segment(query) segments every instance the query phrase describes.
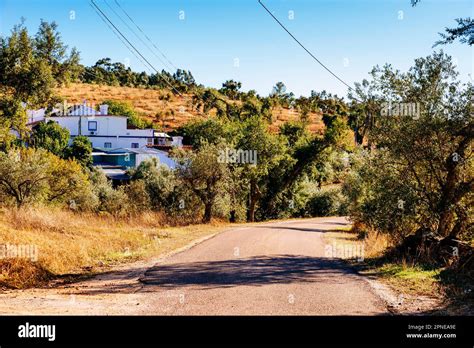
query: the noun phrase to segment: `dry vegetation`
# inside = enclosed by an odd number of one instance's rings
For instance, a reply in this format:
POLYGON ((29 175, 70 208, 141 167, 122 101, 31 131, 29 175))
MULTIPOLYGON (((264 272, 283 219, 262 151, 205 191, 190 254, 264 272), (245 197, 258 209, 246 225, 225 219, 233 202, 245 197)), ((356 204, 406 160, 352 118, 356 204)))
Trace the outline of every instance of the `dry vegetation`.
MULTIPOLYGON (((98 104, 105 100, 124 101, 129 102, 139 113, 144 118, 153 122, 162 129, 166 131, 171 130, 192 120, 206 118, 204 116, 192 108, 192 95, 184 95, 184 98, 173 94, 166 90, 159 90, 139 88, 110 86, 104 85, 73 83, 67 87, 63 87, 57 90, 57 93, 69 103, 81 103, 85 101, 88 103, 98 104)), ((280 107, 275 107, 273 111, 273 122, 271 128, 275 132, 280 125, 287 121, 300 119, 297 111, 280 107)), ((324 126, 320 115, 315 113, 308 114, 309 124, 308 128, 311 132, 318 133, 322 131, 324 126)))
POLYGON ((356 245, 362 243, 364 247, 364 259, 362 263, 358 262, 354 260, 353 264, 359 269, 360 273, 370 276, 374 276, 386 283, 399 292, 414 295, 432 295, 439 290, 436 277, 440 272, 439 268, 435 270, 431 269, 427 270, 405 260, 393 260, 393 262, 385 262, 381 264, 376 261, 383 257, 389 248, 393 246, 392 242, 386 234, 378 233, 372 230, 368 230, 363 237, 357 231, 357 225, 350 230, 341 230, 329 232, 325 237, 328 242, 339 244, 351 244, 356 245))
POLYGON ((402 307, 409 312, 416 312, 423 303, 428 304, 432 301, 435 305, 431 308, 424 308, 429 313, 443 315, 473 315, 472 299, 466 291, 466 277, 458 277, 451 271, 445 267, 435 267, 414 262, 404 258, 387 258, 387 251, 394 245, 388 235, 363 228, 365 232, 362 236, 356 223, 351 229, 331 231, 325 234, 326 243, 340 245, 357 244, 364 243, 364 257, 363 261, 352 259, 348 260, 360 274, 380 281, 386 284, 397 294, 405 298, 405 303, 398 309, 403 311, 402 307))
POLYGON ((127 262, 163 254, 184 246, 195 240, 216 233, 227 224, 216 222, 210 225, 197 225, 182 227, 163 227, 162 218, 159 213, 148 213, 135 217, 116 219, 110 215, 100 216, 93 214, 80 214, 62 210, 35 208, 37 209, 5 209, 0 211, 0 238, 2 245, 35 245, 38 251, 38 261, 33 261, 23 258, 0 258, 0 287, 22 288, 40 285, 55 277, 70 274, 85 274, 95 272, 121 262, 127 262))

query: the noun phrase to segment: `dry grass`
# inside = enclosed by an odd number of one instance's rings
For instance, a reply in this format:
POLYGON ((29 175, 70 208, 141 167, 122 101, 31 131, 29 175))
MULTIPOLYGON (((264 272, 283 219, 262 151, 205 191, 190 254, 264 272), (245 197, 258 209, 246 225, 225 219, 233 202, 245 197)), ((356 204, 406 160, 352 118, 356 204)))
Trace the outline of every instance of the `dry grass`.
POLYGON ((337 244, 352 244, 363 243, 364 247, 364 259, 372 259, 381 257, 386 250, 392 245, 391 242, 387 236, 383 234, 379 234, 372 230, 367 232, 363 237, 356 231, 357 229, 353 227, 335 230, 325 233, 325 239, 329 242, 334 242, 337 244))
POLYGON ((203 116, 192 110, 191 95, 176 96, 165 90, 157 90, 140 88, 124 87, 91 84, 73 83, 66 87, 62 87, 55 91, 70 104, 85 102, 97 105, 106 100, 122 101, 129 102, 143 118, 154 122, 165 130, 173 129, 191 120, 198 118, 203 118, 203 116), (162 115, 159 117, 154 117, 158 114, 162 115))
POLYGON ((14 258, 2 260, 0 262, 0 287, 17 288, 25 288, 32 287, 44 284, 54 276, 38 263, 25 259, 14 258))
POLYGON ((359 226, 355 226, 350 230, 339 230, 330 232, 325 235, 326 240, 331 243, 335 242, 340 243, 354 244, 363 242, 364 248, 364 262, 352 262, 361 274, 375 277, 387 284, 392 288, 399 292, 412 295, 437 295, 440 289, 438 276, 443 269, 424 268, 416 264, 410 263, 405 260, 385 260, 383 257, 385 252, 393 245, 387 235, 378 233, 372 230, 364 230, 363 236, 361 236, 359 226))
POLYGON ((156 256, 184 246, 192 241, 214 233, 223 228, 227 224, 216 222, 210 225, 197 225, 182 227, 163 227, 161 214, 149 213, 137 217, 116 219, 110 216, 99 216, 92 214, 79 214, 68 211, 36 208, 27 210, 5 209, 0 212, 0 245, 9 245, 34 246, 38 252, 38 261, 10 257, 0 259, 0 285, 15 288, 27 287, 41 284, 48 278, 59 275, 72 274, 80 274, 97 271, 105 267, 121 262, 126 262, 156 256))
MULTIPOLYGON (((174 129, 192 120, 205 118, 204 116, 192 109, 192 95, 177 96, 165 90, 157 90, 140 88, 108 86, 104 85, 74 83, 66 87, 62 87, 56 91, 60 96, 66 99, 68 103, 83 103, 85 100, 90 103, 98 104, 105 100, 125 101, 130 103, 140 114, 144 118, 153 122, 164 130, 167 131, 174 129), (161 116, 156 117, 157 113, 161 116)), ((298 113, 287 108, 275 107, 273 111, 273 122, 270 129, 277 132, 279 126, 285 122, 299 119, 298 113)), ((309 123, 308 129, 314 133, 321 133, 324 127, 320 114, 311 113, 308 115, 309 123)))

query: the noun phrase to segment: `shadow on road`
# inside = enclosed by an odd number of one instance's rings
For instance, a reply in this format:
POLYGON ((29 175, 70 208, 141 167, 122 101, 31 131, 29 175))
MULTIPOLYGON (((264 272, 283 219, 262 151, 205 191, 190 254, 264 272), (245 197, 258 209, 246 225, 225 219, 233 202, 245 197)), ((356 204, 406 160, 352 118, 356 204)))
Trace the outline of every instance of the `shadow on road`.
POLYGON ((155 291, 154 286, 165 287, 175 287, 198 286, 205 288, 231 287, 241 285, 247 285, 282 284, 295 282, 304 283, 320 281, 327 283, 340 283, 344 278, 340 279, 342 274, 353 274, 354 272, 339 261, 334 259, 288 255, 278 255, 273 257, 263 256, 229 260, 158 265, 147 271, 141 281, 148 286, 140 291, 155 291))
POLYGON ((276 226, 256 226, 252 228, 264 229, 268 229, 285 230, 291 230, 307 232, 319 232, 323 233, 326 232, 330 232, 330 230, 320 229, 311 228, 297 227, 276 226))
POLYGON ((276 255, 272 256, 259 256, 226 260, 162 264, 158 264, 146 270, 142 268, 137 268, 133 270, 106 272, 96 278, 104 283, 91 284, 86 287, 80 287, 73 293, 79 295, 90 295, 120 293, 129 294, 137 292, 152 292, 161 289, 167 290, 191 286, 203 289, 226 288, 243 285, 258 286, 269 284, 307 283, 318 282, 333 284, 342 284, 347 282, 349 277, 356 276, 355 271, 337 259, 304 256, 286 255, 276 255), (140 274, 144 275, 140 280, 141 286, 134 281, 140 274))
MULTIPOLYGON (((280 224, 276 224, 278 225, 271 225, 253 226, 253 228, 258 229, 267 229, 286 230, 290 230, 308 232, 317 232, 324 233, 329 232, 340 231, 339 229, 324 227, 326 228, 318 228, 298 227, 300 226, 292 227, 287 226, 280 224)), ((333 225, 346 226, 350 226, 350 224, 348 223, 330 222, 325 222, 321 225, 333 225)), ((312 224, 316 226, 319 224, 312 224)))

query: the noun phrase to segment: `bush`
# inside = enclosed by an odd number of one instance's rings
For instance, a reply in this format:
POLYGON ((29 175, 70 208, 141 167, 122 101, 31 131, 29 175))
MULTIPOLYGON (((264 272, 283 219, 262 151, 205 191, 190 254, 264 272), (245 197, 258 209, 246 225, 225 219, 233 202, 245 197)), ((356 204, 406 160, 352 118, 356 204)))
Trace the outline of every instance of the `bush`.
POLYGON ((95 210, 99 212, 104 212, 112 214, 116 216, 125 215, 128 211, 129 201, 123 187, 116 189, 113 188, 110 182, 102 171, 94 168, 91 172, 91 179, 93 191, 97 198, 97 203, 95 210))
POLYGON ((0 196, 5 197, 4 205, 15 204, 20 207, 27 203, 50 203, 62 205, 69 204, 73 201, 89 195, 91 187, 87 177, 78 163, 72 160, 64 160, 43 149, 24 148, 10 150, 8 153, 0 153, 0 196))
POLYGON ((332 189, 328 190, 322 190, 318 191, 312 196, 311 196, 306 205, 305 210, 306 216, 317 217, 323 216, 346 215, 347 213, 347 205, 345 200, 341 193, 340 189, 332 189))
POLYGON ((137 181, 141 181, 148 196, 151 207, 156 210, 164 209, 168 206, 173 192, 178 185, 178 183, 172 170, 163 165, 159 165, 157 160, 155 158, 143 161, 136 169, 131 169, 129 172, 132 182, 137 181))
MULTIPOLYGON (((152 159, 144 161, 135 169, 129 171, 131 178, 131 186, 135 185, 135 190, 139 191, 144 190, 140 193, 135 191, 134 197, 141 195, 141 200, 147 201, 148 209, 160 211, 164 211, 172 224, 181 224, 195 222, 202 209, 199 201, 191 190, 180 183, 173 170, 163 165, 159 165, 156 159, 152 159)), ((136 204, 130 193, 128 197, 132 200, 132 204, 136 204)))
POLYGON ((70 134, 68 129, 62 127, 54 121, 50 121, 46 123, 42 122, 34 128, 31 138, 32 145, 38 148, 42 148, 47 150, 52 153, 58 156, 63 156, 68 144, 70 134))
POLYGON ((74 159, 84 167, 91 167, 93 162, 91 154, 93 149, 91 141, 85 136, 80 135, 75 137, 70 147, 67 148, 65 152, 65 157, 74 159))
POLYGON ((360 152, 352 157, 353 164, 351 172, 344 183, 343 190, 349 201, 348 211, 353 221, 363 223, 373 229, 389 234, 393 241, 399 242, 416 231, 417 227, 414 223, 417 219, 417 201, 415 193, 407 181, 402 181, 394 167, 389 164, 389 154, 385 151, 379 151, 370 153, 365 151, 360 152))

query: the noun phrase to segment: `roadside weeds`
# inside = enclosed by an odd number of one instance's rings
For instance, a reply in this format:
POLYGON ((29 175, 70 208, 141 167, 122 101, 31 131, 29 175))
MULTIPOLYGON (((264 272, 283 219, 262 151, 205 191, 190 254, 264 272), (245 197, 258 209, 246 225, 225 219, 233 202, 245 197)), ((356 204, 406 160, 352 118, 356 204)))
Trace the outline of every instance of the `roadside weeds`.
POLYGON ((177 250, 202 239, 213 235, 225 229, 230 224, 217 221, 205 225, 201 224, 171 227, 162 225, 158 215, 142 216, 130 219, 116 219, 110 216, 84 215, 61 210, 37 209, 23 212, 0 211, 0 244, 7 247, 24 246, 34 246, 37 251, 37 261, 16 255, 0 258, 0 289, 22 289, 36 287, 54 286, 55 284, 76 281, 108 271, 119 265, 155 258, 177 250))
POLYGON ((361 240, 357 233, 347 229, 338 229, 328 232, 324 236, 326 243, 331 244, 355 245, 363 243, 364 254, 362 258, 343 258, 358 274, 362 275, 380 297, 386 302, 388 311, 396 315, 474 315, 474 302, 470 288, 471 284, 466 284, 466 280, 453 274, 453 272, 445 267, 437 267, 415 264, 404 259, 396 260, 385 258, 384 253, 391 244, 384 235, 368 234, 361 240))

